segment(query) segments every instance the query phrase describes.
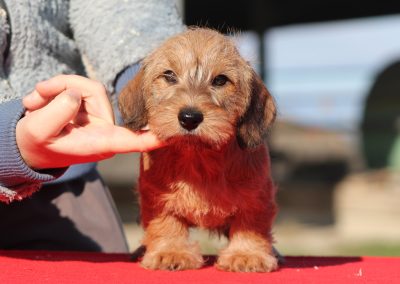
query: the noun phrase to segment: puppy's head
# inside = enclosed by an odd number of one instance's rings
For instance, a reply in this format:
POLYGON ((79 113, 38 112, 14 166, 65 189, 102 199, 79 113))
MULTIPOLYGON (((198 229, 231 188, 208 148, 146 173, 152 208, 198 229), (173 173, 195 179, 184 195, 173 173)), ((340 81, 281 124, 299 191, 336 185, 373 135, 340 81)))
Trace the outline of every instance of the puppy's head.
POLYGON ((125 88, 120 95, 119 102, 120 109, 126 126, 134 130, 139 130, 147 125, 162 140, 184 139, 189 140, 199 140, 212 146, 220 147, 236 137, 241 148, 254 147, 262 143, 264 137, 275 118, 275 106, 272 98, 260 78, 240 55, 230 39, 215 31, 207 29, 197 28, 191 29, 168 40, 145 59, 138 74, 125 88))

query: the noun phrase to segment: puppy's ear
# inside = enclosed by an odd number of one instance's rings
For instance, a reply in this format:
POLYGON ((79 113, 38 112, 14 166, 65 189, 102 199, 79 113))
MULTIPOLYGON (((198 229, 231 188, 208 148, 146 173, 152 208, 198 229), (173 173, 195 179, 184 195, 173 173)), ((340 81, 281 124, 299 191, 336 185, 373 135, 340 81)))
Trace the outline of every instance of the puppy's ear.
POLYGON ((249 105, 244 115, 239 119, 238 124, 237 137, 239 145, 242 149, 253 148, 263 143, 264 138, 267 134, 270 127, 274 121, 276 116, 276 107, 273 98, 270 94, 259 76, 253 71, 251 82, 251 97, 249 105))
POLYGON ((133 130, 139 130, 147 125, 147 112, 145 102, 143 86, 144 71, 142 67, 134 78, 125 86, 120 95, 118 101, 119 107, 125 126, 133 130))

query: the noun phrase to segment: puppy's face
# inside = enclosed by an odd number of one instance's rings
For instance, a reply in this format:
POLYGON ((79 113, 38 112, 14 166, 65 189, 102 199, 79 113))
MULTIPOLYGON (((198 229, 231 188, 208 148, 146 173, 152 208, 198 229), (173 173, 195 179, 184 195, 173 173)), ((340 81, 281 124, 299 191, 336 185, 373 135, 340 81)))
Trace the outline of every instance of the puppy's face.
POLYGON ((267 91, 261 80, 250 67, 241 57, 231 40, 215 31, 204 29, 191 29, 168 40, 144 60, 142 67, 135 79, 128 84, 121 94, 119 104, 126 125, 134 130, 138 130, 147 125, 161 140, 183 139, 189 141, 199 140, 212 146, 218 147, 225 144, 236 136, 242 147, 253 147, 261 143, 264 135, 275 116, 275 108, 272 98, 267 91))

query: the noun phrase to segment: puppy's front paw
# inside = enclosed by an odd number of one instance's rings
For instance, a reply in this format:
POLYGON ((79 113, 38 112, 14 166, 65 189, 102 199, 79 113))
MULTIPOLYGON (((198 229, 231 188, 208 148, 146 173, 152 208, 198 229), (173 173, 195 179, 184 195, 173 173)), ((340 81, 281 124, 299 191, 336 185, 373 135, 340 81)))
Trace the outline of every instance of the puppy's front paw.
POLYGON ((243 252, 238 252, 234 253, 224 253, 220 255, 216 264, 217 269, 226 271, 237 272, 270 272, 276 270, 278 267, 278 263, 277 259, 273 256, 269 254, 254 254, 243 252))
POLYGON ((141 265, 145 268, 155 270, 183 270, 196 269, 201 267, 203 263, 203 259, 201 255, 190 252, 184 251, 160 251, 158 252, 146 253, 143 258, 141 265))

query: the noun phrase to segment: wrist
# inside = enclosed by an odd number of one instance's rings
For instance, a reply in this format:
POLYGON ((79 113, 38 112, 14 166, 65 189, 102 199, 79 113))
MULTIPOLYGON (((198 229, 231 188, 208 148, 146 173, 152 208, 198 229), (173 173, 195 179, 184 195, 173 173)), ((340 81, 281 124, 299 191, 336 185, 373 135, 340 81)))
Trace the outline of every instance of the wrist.
POLYGON ((67 168, 45 171, 47 172, 40 172, 36 171, 29 166, 23 158, 17 144, 16 131, 18 122, 19 122, 25 111, 20 100, 14 100, 0 105, 0 158, 0 185, 4 187, 13 188, 21 187, 23 185, 35 184, 53 180, 62 174, 67 168))

